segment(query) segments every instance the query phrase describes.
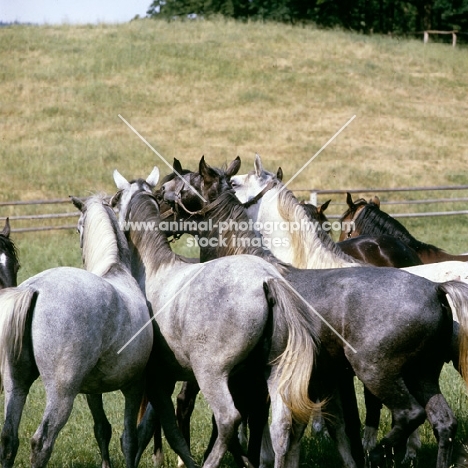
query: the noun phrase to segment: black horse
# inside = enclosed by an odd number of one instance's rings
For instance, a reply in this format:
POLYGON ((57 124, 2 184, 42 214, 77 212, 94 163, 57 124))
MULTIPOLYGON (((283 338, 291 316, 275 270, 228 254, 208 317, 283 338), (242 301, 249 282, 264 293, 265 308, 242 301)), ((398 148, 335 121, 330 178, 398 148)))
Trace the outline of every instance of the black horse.
POLYGON ((17 250, 13 242, 10 238, 10 233, 11 231, 8 217, 6 218, 5 225, 0 235, 0 289, 17 286, 17 274, 20 267, 17 250))

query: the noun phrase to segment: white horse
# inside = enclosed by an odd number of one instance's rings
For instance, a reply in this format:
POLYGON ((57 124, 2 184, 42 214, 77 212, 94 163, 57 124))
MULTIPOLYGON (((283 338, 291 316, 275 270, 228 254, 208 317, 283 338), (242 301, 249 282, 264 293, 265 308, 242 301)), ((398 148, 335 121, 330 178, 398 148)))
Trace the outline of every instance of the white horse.
MULTIPOLYGON (((231 178, 231 183, 240 202, 248 204, 247 213, 258 233, 265 241, 274 255, 281 260, 291 264, 298 268, 335 268, 353 266, 364 266, 364 264, 342 253, 330 237, 316 224, 311 222, 303 207, 290 190, 285 187, 281 180, 281 172, 275 174, 264 169, 259 155, 257 153, 254 163, 254 170, 244 175, 236 175, 231 178)), ((468 262, 454 261, 447 261, 434 264, 420 265, 402 269, 435 282, 443 282, 453 280, 457 280, 468 283, 468 262)))
POLYGON ((18 428, 28 392, 33 382, 41 375, 46 393, 46 408, 41 422, 31 441, 31 467, 38 468, 46 466, 58 434, 69 418, 77 393, 85 393, 95 422, 95 434, 101 450, 103 468, 110 468, 108 446, 112 430, 103 410, 102 393, 121 390, 125 398, 124 429, 122 444, 127 468, 134 468, 137 449, 137 433, 136 424, 143 391, 143 374, 153 345, 153 331, 149 326, 121 352, 120 351, 150 318, 146 301, 130 271, 130 255, 125 237, 119 229, 114 213, 101 197, 95 196, 84 203, 74 198, 73 203, 82 211, 79 226, 83 258, 87 271, 78 268, 60 267, 47 270, 29 279, 16 288, 8 288, 0 292, 0 361, 2 382, 5 390, 5 402, 6 414, 0 442, 0 459, 3 467, 13 467, 19 443, 18 428))

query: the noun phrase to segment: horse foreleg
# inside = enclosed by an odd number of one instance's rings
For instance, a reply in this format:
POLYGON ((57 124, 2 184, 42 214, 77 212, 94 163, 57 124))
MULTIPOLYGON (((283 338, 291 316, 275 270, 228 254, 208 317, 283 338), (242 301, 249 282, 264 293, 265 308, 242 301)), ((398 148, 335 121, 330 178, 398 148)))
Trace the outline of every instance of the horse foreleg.
POLYGON ((99 446, 102 460, 101 464, 102 468, 109 468, 111 467, 109 451, 109 445, 112 433, 112 429, 104 411, 102 399, 102 395, 95 395, 87 394, 86 397, 88 405, 91 411, 94 422, 94 434, 99 446))
POLYGON ((138 466, 139 462, 144 451, 150 442, 152 437, 154 442, 153 459, 153 463, 155 467, 161 467, 164 461, 164 457, 162 449, 162 443, 161 424, 159 418, 151 404, 147 403, 144 415, 137 428, 138 436, 138 449, 135 460, 135 466, 138 466))

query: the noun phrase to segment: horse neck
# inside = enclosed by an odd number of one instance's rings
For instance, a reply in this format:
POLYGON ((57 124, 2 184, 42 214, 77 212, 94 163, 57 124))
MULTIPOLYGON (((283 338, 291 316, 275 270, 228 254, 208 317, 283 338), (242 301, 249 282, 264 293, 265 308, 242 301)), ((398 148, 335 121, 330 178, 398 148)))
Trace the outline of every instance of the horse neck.
POLYGON ((434 263, 444 261, 456 260, 467 261, 462 259, 452 256, 436 246, 419 241, 397 220, 388 214, 371 205, 366 205, 364 209, 360 212, 355 221, 356 230, 361 234, 365 234, 373 236, 386 235, 396 237, 415 251, 423 263, 434 263))
POLYGON ((131 210, 132 215, 130 222, 139 227, 134 229, 130 223, 128 237, 130 246, 131 258, 131 270, 133 274, 143 291, 147 278, 153 277, 167 268, 170 268, 178 263, 185 263, 171 249, 168 241, 166 237, 158 228, 160 220, 159 212, 149 199, 142 199, 136 210, 131 210))
POLYGON ((283 235, 282 242, 286 242, 286 248, 279 249, 272 243, 272 253, 282 261, 290 263, 297 268, 308 269, 338 268, 363 265, 355 259, 343 253, 328 235, 319 235, 316 223, 310 221, 304 209, 290 191, 277 186, 264 196, 260 202, 257 220, 263 229, 262 235, 268 235, 265 231, 265 223, 273 220, 288 226, 280 231, 283 235))
POLYGON ((83 249, 82 253, 85 264, 86 270, 99 276, 104 277, 112 271, 123 270, 130 271, 130 255, 128 245, 115 217, 110 207, 103 204, 103 198, 99 197, 96 201, 91 203, 87 206, 86 217, 86 224, 83 237, 83 249))
POLYGON ((252 222, 249 218, 244 207, 238 200, 233 193, 225 192, 205 211, 204 219, 205 223, 197 223, 199 237, 211 240, 211 245, 200 245, 200 261, 203 262, 226 256, 245 254, 257 256, 266 260, 273 264, 282 272, 283 263, 276 258, 269 249, 265 249, 262 245, 262 238, 258 236, 252 228, 252 222), (247 229, 240 228, 247 226, 247 229))

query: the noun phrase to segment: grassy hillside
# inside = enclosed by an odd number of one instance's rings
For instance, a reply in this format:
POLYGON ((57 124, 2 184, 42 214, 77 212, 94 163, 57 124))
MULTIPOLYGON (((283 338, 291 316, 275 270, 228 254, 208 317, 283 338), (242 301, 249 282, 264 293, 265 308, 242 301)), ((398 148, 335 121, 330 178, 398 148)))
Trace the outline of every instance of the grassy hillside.
MULTIPOLYGON (((165 22, 142 20, 123 25, 35 27, 12 27, 0 29, 0 118, 2 125, 0 200, 56 198, 114 190, 111 174, 116 167, 128 178, 148 174, 155 163, 167 170, 153 152, 117 117, 121 113, 169 162, 176 156, 193 169, 203 153, 210 164, 220 165, 240 154, 246 170, 250 170, 255 152, 260 153, 267 168, 282 167, 288 179, 354 114, 357 118, 293 183, 291 188, 393 187, 468 183, 468 147, 465 139, 468 106, 465 95, 468 83, 468 54, 466 48, 394 39, 271 24, 239 24, 229 21, 165 22)), ((419 238, 455 251, 464 251, 466 223, 452 217, 443 219, 440 226, 418 229, 419 238), (447 241, 444 225, 450 225, 453 233, 447 241)), ((1 208, 0 215, 17 214, 18 209, 1 208)), ((35 235, 27 234, 17 237, 30 243, 35 235)), ((54 244, 64 237, 59 233, 43 239, 57 238, 54 244)))
MULTIPOLYGON (((121 113, 170 163, 175 156, 192 169, 203 154, 211 165, 220 165, 240 154, 244 172, 251 169, 255 151, 261 154, 265 167, 274 170, 281 164, 287 181, 354 114, 357 118, 292 184, 292 188, 338 189, 360 187, 390 187, 468 184, 468 148, 466 140, 468 72, 468 52, 467 48, 394 39, 271 24, 240 24, 228 21, 165 22, 142 20, 123 25, 40 27, 9 27, 0 29, 0 105, 1 138, 0 153, 0 201, 85 196, 95 192, 113 192, 112 171, 116 167, 128 178, 148 175, 154 164, 168 172, 156 155, 117 117, 121 113)), ((23 264, 20 281, 46 268, 62 265, 81 265, 77 236, 71 230, 48 233, 14 233, 23 264)), ((73 418, 60 437, 50 466, 82 468, 99 464, 88 411, 81 397, 76 403, 73 418)), ((455 252, 468 251, 468 218, 460 216, 430 220, 407 220, 403 221, 418 238, 455 252)), ((37 426, 43 406, 41 385, 37 383, 23 419, 21 447, 17 466, 28 466, 29 439, 37 426)), ((444 380, 445 391, 460 421, 459 441, 466 437, 467 404, 464 391, 454 371, 447 368, 444 380)), ((304 445, 304 467, 336 467, 335 453, 327 441, 310 437, 304 445)), ((200 462, 209 432, 209 413, 203 406, 194 424, 194 454, 200 462)), ((115 430, 112 452, 117 466, 123 466, 118 441, 121 425, 121 400, 115 395, 109 397, 109 410, 115 430)), ((426 424, 421 467, 434 465, 435 441, 426 424)), ((0 216, 18 214, 19 208, 0 208, 0 216)), ((466 209, 465 203, 453 204, 453 209, 466 209)), ((386 415, 384 431, 389 429, 391 419, 386 415)), ((149 453, 142 466, 151 467, 149 453)), ((175 467, 176 459, 171 453, 169 465, 175 467)), ((228 457, 224 466, 233 466, 228 457)), ((441 207, 421 207, 431 211, 441 207)))

